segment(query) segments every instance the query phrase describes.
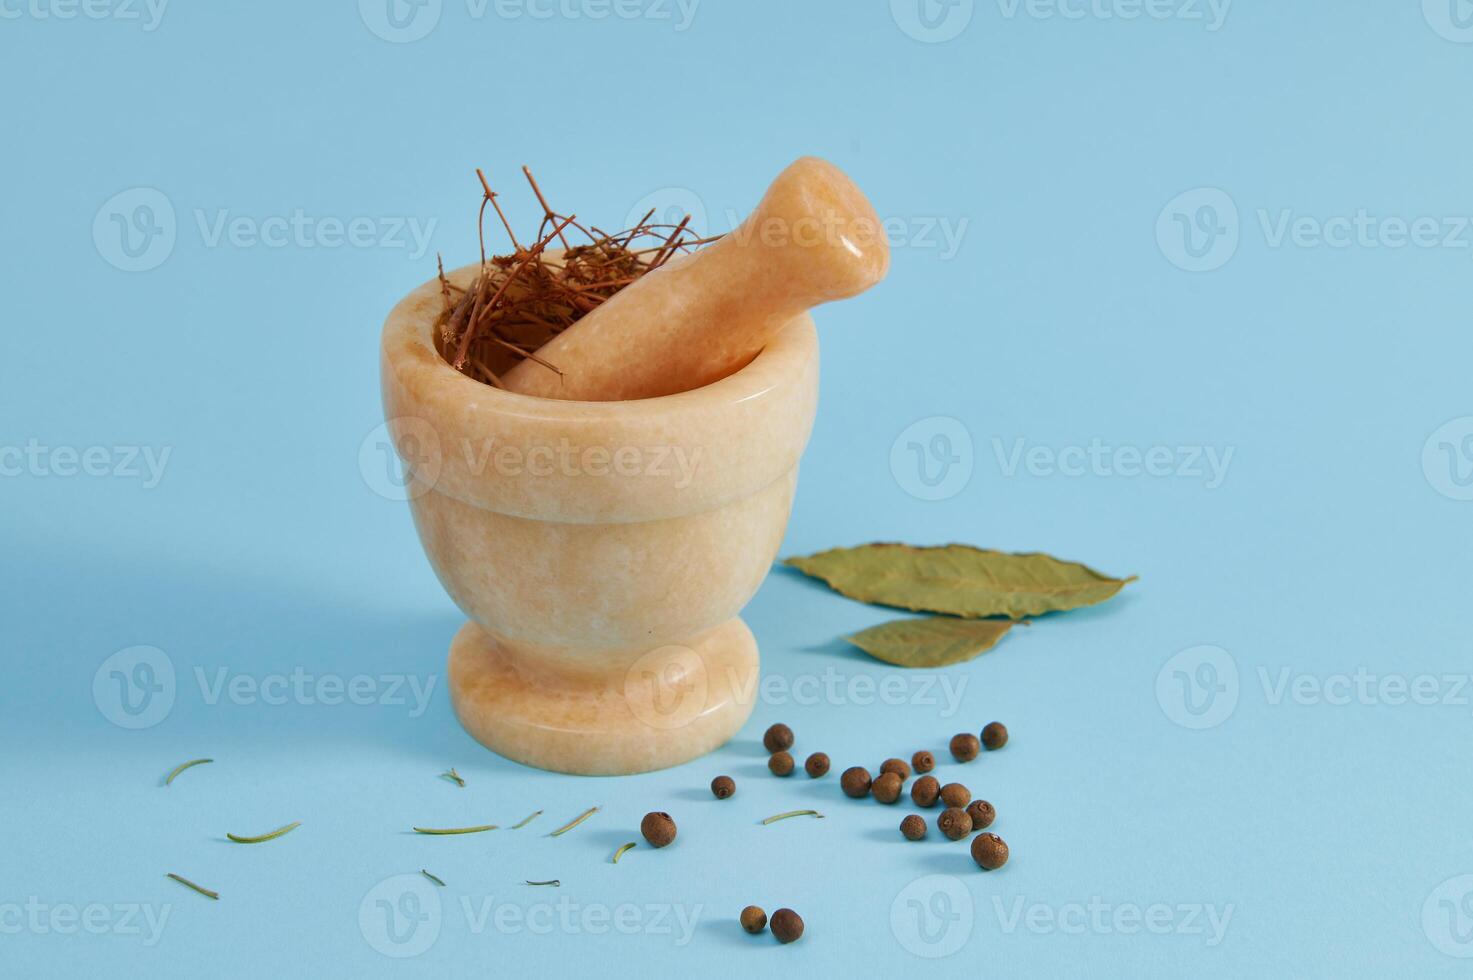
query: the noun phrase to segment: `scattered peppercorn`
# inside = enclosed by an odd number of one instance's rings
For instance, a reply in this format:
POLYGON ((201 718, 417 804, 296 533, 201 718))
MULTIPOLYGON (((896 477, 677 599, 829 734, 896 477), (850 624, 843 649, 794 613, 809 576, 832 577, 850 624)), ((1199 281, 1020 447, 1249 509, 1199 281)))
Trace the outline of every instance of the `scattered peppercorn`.
POLYGON ((927 773, 934 769, 935 763, 934 755, 930 751, 922 750, 913 754, 911 762, 914 772, 922 774, 927 773))
POLYGON ((776 776, 785 777, 790 775, 795 767, 795 763, 791 754, 786 751, 779 751, 770 756, 768 766, 771 772, 776 776))
POLYGON ((971 853, 974 860, 983 870, 994 870, 1001 867, 1009 860, 1009 846, 996 834, 984 833, 975 838, 971 845, 971 853))
POLYGON ((911 814, 904 818, 900 825, 900 829, 905 838, 912 841, 920 840, 926 836, 928 828, 925 819, 917 814, 911 814))
POLYGON ((939 795, 943 803, 948 807, 966 807, 971 799, 971 794, 967 787, 959 783, 950 783, 941 787, 939 795))
POLYGON ((900 777, 902 782, 910 777, 911 773, 911 768, 907 763, 898 758, 890 758, 881 764, 880 769, 880 773, 893 773, 900 777))
POLYGON ((967 836, 971 831, 971 821, 966 811, 957 807, 949 807, 940 814, 937 819, 937 827, 945 836, 954 841, 967 836))
POLYGON ((989 750, 999 749, 1007 744, 1008 738, 1008 730, 1004 724, 995 721, 986 725, 981 732, 981 742, 989 750))
POLYGON ((829 772, 830 766, 830 759, 825 753, 817 752, 810 755, 805 762, 804 767, 810 778, 821 778, 829 772))
POLYGON ((734 780, 730 777, 725 775, 721 775, 712 780, 711 786, 711 790, 714 796, 718 799, 725 799, 730 797, 735 793, 736 787, 734 780))
POLYGON ((790 749, 794 743, 794 734, 786 724, 778 723, 769 727, 763 737, 763 744, 769 753, 774 753, 790 749))
POLYGON ((804 929, 804 923, 800 916, 793 910, 786 908, 781 908, 774 913, 771 919, 771 928, 774 935, 781 943, 787 944, 795 941, 802 936, 804 929))
POLYGON ((994 822, 996 815, 995 809, 990 802, 979 799, 971 802, 967 807, 967 812, 972 821, 974 831, 985 829, 994 822))
POLYGON ((959 733, 952 738, 949 746, 951 754, 958 762, 969 762, 975 759, 980 751, 980 741, 977 736, 967 733, 959 733))
POLYGON ((940 785, 936 777, 928 775, 918 779, 911 789, 911 798, 916 805, 926 808, 935 806, 940 794, 940 785))
POLYGON ((872 783, 870 773, 862 767, 851 767, 843 772, 841 776, 841 788, 846 795, 852 798, 861 798, 869 794, 872 783))
POLYGON ((641 823, 641 832, 645 839, 655 848, 662 848, 670 844, 675 839, 677 831, 675 823, 668 813, 662 812, 652 812, 645 815, 641 823))
POLYGON ((743 909, 740 915, 740 921, 744 930, 751 934, 759 934, 766 928, 768 920, 766 913, 761 907, 750 905, 743 909))
POLYGON ((893 804, 898 800, 903 786, 901 778, 895 772, 883 772, 872 784, 872 794, 877 801, 883 804, 893 804))

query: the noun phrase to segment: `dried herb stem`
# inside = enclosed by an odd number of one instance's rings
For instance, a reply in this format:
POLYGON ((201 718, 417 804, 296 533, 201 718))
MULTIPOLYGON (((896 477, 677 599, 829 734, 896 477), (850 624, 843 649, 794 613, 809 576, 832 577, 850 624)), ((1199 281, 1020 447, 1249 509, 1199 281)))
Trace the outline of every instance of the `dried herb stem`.
POLYGON ((443 829, 414 827, 412 828, 415 833, 430 835, 456 835, 478 833, 498 829, 498 825, 479 825, 459 828, 447 828, 443 829))
POLYGON ((617 864, 624 853, 637 846, 637 842, 631 841, 620 846, 613 854, 611 863, 617 864))
POLYGON ((186 770, 195 766, 212 763, 215 760, 206 758, 192 760, 182 763, 173 769, 167 776, 165 782, 166 786, 170 785, 176 777, 186 770))
POLYGON ((212 900, 219 900, 219 893, 203 887, 175 873, 170 872, 165 876, 212 900))
POLYGON ((514 830, 523 828, 534 819, 541 815, 543 811, 539 809, 528 816, 518 823, 512 826, 510 829, 514 830))
POLYGON ((242 836, 227 832, 227 837, 232 841, 245 844, 254 844, 269 841, 282 836, 292 831, 301 825, 301 821, 295 821, 266 834, 255 836, 242 836))
POLYGON ((535 881, 527 880, 525 884, 532 886, 545 886, 560 887, 560 881, 556 879, 541 881, 535 881))
POLYGON ((571 830, 583 822, 599 810, 599 806, 594 806, 585 811, 569 823, 552 832, 549 836, 556 837, 561 835, 571 830))
POLYGON ((786 819, 803 816, 811 816, 820 819, 824 818, 820 812, 810 809, 803 809, 777 814, 769 817, 761 821, 761 825, 768 825, 786 819))
POLYGON ((440 887, 445 887, 445 882, 437 876, 422 868, 420 873, 440 887))
POLYGON ((466 784, 465 780, 456 771, 453 767, 446 772, 441 774, 443 778, 450 780, 456 783, 459 787, 464 788, 466 784))

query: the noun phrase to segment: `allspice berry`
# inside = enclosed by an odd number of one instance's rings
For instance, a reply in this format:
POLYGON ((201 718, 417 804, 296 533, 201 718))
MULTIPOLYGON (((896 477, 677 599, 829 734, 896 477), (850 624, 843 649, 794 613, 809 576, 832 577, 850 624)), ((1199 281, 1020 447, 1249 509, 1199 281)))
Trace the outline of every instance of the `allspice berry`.
POLYGON ((1006 726, 999 722, 994 721, 986 725, 981 732, 981 742, 989 751, 999 749, 1008 743, 1008 732, 1006 726))
POLYGON ((662 848, 670 844, 676 837, 677 831, 675 823, 669 814, 664 812, 652 812, 645 815, 641 823, 641 833, 650 845, 656 848, 662 848))
POLYGON ((934 755, 930 751, 922 750, 913 754, 911 764, 915 772, 919 774, 927 773, 934 769, 935 763, 934 755))
POLYGON ((810 755, 805 761, 804 768, 810 778, 821 778, 829 772, 830 766, 830 759, 825 753, 817 752, 810 755))
POLYGON ((994 870, 1001 867, 1009 860, 1009 846, 996 834, 984 833, 973 839, 971 846, 971 853, 974 860, 983 870, 994 870))
POLYGON ((967 787, 959 783, 950 783, 941 787, 939 797, 945 806, 963 808, 967 806, 971 799, 971 794, 967 787))
POLYGON ((763 744, 769 753, 774 753, 790 749, 794 743, 794 734, 786 724, 778 723, 769 727, 763 737, 763 744))
POLYGON ((884 761, 880 767, 880 773, 893 773, 900 777, 902 782, 910 777, 911 773, 911 768, 906 762, 898 758, 891 758, 884 761))
POLYGON ((937 819, 937 827, 945 836, 954 841, 966 837, 971 831, 971 821, 965 810, 957 807, 949 807, 941 813, 937 819))
POLYGON ((928 829, 925 819, 917 814, 911 814, 904 818, 900 825, 900 831, 906 839, 913 841, 919 840, 925 837, 928 829))
POLYGON ((767 927, 768 917, 763 909, 754 905, 749 905, 743 909, 740 915, 740 921, 743 928, 749 934, 759 934, 767 927))
POLYGON ((790 776, 795 766, 795 762, 791 754, 786 751, 778 751, 769 757, 768 767, 774 775, 782 777, 790 776))
POLYGON ((990 802, 978 799, 971 802, 966 809, 968 814, 972 821, 974 831, 985 829, 994 822, 996 815, 995 809, 990 802))
POLYGON ((967 733, 959 733, 952 738, 949 746, 951 754, 958 762, 969 762, 975 759, 980 752, 980 741, 977 736, 967 733))
POLYGON ((892 804, 897 801, 902 791, 903 783, 900 777, 893 772, 884 772, 873 781, 871 792, 875 799, 882 804, 892 804))
POLYGON ((781 943, 787 944, 795 941, 802 936, 804 929, 804 923, 800 916, 793 910, 786 908, 781 908, 774 913, 771 919, 771 928, 774 935, 781 943))
POLYGON ((725 775, 721 775, 712 780, 711 787, 712 794, 718 799, 726 799, 730 797, 735 793, 736 787, 734 780, 730 777, 725 775))
POLYGON ((927 775, 920 778, 913 785, 911 791, 911 798, 917 806, 928 808, 935 806, 940 796, 940 785, 936 777, 927 775))
POLYGON ((841 788, 846 795, 852 798, 861 798, 869 794, 872 783, 870 773, 862 767, 851 767, 843 772, 841 776, 841 788))

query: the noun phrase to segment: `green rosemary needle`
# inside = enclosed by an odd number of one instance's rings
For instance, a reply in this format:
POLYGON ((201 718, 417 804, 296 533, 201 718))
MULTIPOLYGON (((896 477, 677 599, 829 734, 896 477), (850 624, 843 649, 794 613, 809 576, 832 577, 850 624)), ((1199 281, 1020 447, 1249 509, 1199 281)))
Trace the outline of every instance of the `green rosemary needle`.
POLYGON ((477 833, 498 829, 497 825, 481 825, 469 827, 440 829, 415 827, 411 828, 417 833, 429 835, 455 835, 477 833))
POLYGON ((769 825, 778 821, 801 816, 812 816, 819 819, 823 819, 823 815, 816 810, 808 809, 787 812, 771 816, 761 821, 761 825, 769 825))
POLYGON ((543 810, 537 810, 509 829, 520 829, 542 814, 543 810))
POLYGON ((437 885, 441 887, 445 887, 445 882, 435 875, 424 869, 420 869, 422 874, 437 885))
POLYGON ((612 863, 617 864, 624 853, 637 846, 637 842, 631 841, 620 846, 614 853, 612 857, 612 863))
POLYGON ((165 782, 166 786, 170 785, 175 778, 187 769, 198 765, 211 763, 215 760, 207 758, 201 758, 188 761, 181 764, 172 770, 167 776, 165 782))
POLYGON ((556 879, 543 881, 533 881, 527 880, 525 884, 532 886, 547 886, 560 887, 560 881, 556 879))
POLYGON ((171 872, 165 876, 174 880, 204 896, 212 900, 218 900, 219 896, 217 892, 203 887, 177 874, 171 872))
POLYGON ((268 841, 285 835, 301 825, 300 821, 296 821, 263 835, 250 837, 227 833, 227 837, 234 842, 246 844, 253 844, 268 841))
POLYGON ((549 836, 556 837, 561 835, 576 827, 599 810, 599 807, 595 806, 585 811, 569 823, 558 829, 552 832, 549 836))

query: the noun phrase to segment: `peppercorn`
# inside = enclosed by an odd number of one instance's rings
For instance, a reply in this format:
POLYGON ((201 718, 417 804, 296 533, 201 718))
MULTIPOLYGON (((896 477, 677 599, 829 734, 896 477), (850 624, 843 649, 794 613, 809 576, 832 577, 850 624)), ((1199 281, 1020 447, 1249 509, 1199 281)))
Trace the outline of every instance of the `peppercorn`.
POLYGON ((774 913, 771 919, 771 928, 775 937, 783 944, 794 942, 802 936, 804 929, 804 923, 800 916, 793 910, 786 908, 781 908, 774 913))
POLYGON ((861 798, 869 794, 872 783, 871 777, 868 771, 862 767, 851 767, 843 772, 841 776, 841 788, 846 795, 853 798, 861 798))
POLYGON ((911 797, 914 803, 918 806, 929 808, 935 806, 940 794, 940 785, 936 777, 927 775, 922 777, 912 786, 911 797))
POLYGON ((805 762, 804 767, 810 778, 821 778, 829 772, 830 766, 830 759, 825 753, 817 752, 810 755, 805 762))
POLYGON ((945 836, 954 841, 967 836, 971 831, 971 821, 965 810, 957 807, 949 807, 940 814, 937 819, 937 827, 945 836))
POLYGON ((711 786, 711 790, 714 796, 718 799, 725 799, 730 797, 735 793, 736 787, 734 780, 730 777, 725 775, 721 775, 712 780, 711 786))
POLYGON ((888 773, 893 773, 900 777, 902 782, 910 777, 911 773, 911 768, 907 763, 898 758, 891 758, 886 760, 881 765, 879 770, 881 774, 888 773))
POLYGON ((668 813, 662 812, 652 812, 645 815, 641 823, 641 832, 645 839, 655 848, 662 848, 670 844, 675 839, 677 832, 675 823, 668 813))
POLYGON ((901 778, 893 772, 884 772, 874 780, 871 788, 872 794, 877 801, 883 804, 893 804, 898 800, 903 786, 901 778))
POLYGON ((981 742, 989 750, 999 749, 1007 744, 1008 738, 1008 730, 1004 724, 995 721, 986 725, 981 732, 981 742))
POLYGON ((922 774, 927 773, 934 769, 935 763, 934 755, 930 751, 922 750, 914 753, 911 762, 913 768, 916 773, 922 774))
POLYGON ((905 838, 912 841, 920 840, 926 836, 928 828, 925 819, 917 814, 911 814, 904 818, 900 825, 900 829, 905 838))
POLYGON ((759 934, 766 928, 768 920, 766 913, 761 907, 750 905, 743 909, 740 915, 740 921, 744 930, 751 934, 759 934))
POLYGON ((786 724, 778 723, 769 727, 763 737, 763 744, 769 753, 774 753, 790 749, 794 743, 794 734, 786 724))
POLYGON ((995 809, 990 802, 979 799, 971 802, 967 807, 967 812, 972 821, 974 830, 981 830, 987 828, 994 822, 996 815, 995 809))
POLYGON ((967 733, 959 733, 952 738, 949 746, 951 754, 958 762, 969 762, 975 759, 980 751, 980 741, 977 736, 967 733))
POLYGON ((971 845, 971 853, 974 860, 983 870, 994 870, 1001 867, 1009 860, 1009 846, 996 834, 984 833, 975 838, 971 845))
POLYGON ((792 755, 786 751, 779 751, 770 756, 768 766, 771 772, 776 776, 785 777, 791 774, 795 765, 792 755))
POLYGON ((971 794, 967 787, 959 783, 950 783, 941 787, 939 795, 943 803, 948 807, 956 807, 961 808, 966 807, 971 799, 971 794))

